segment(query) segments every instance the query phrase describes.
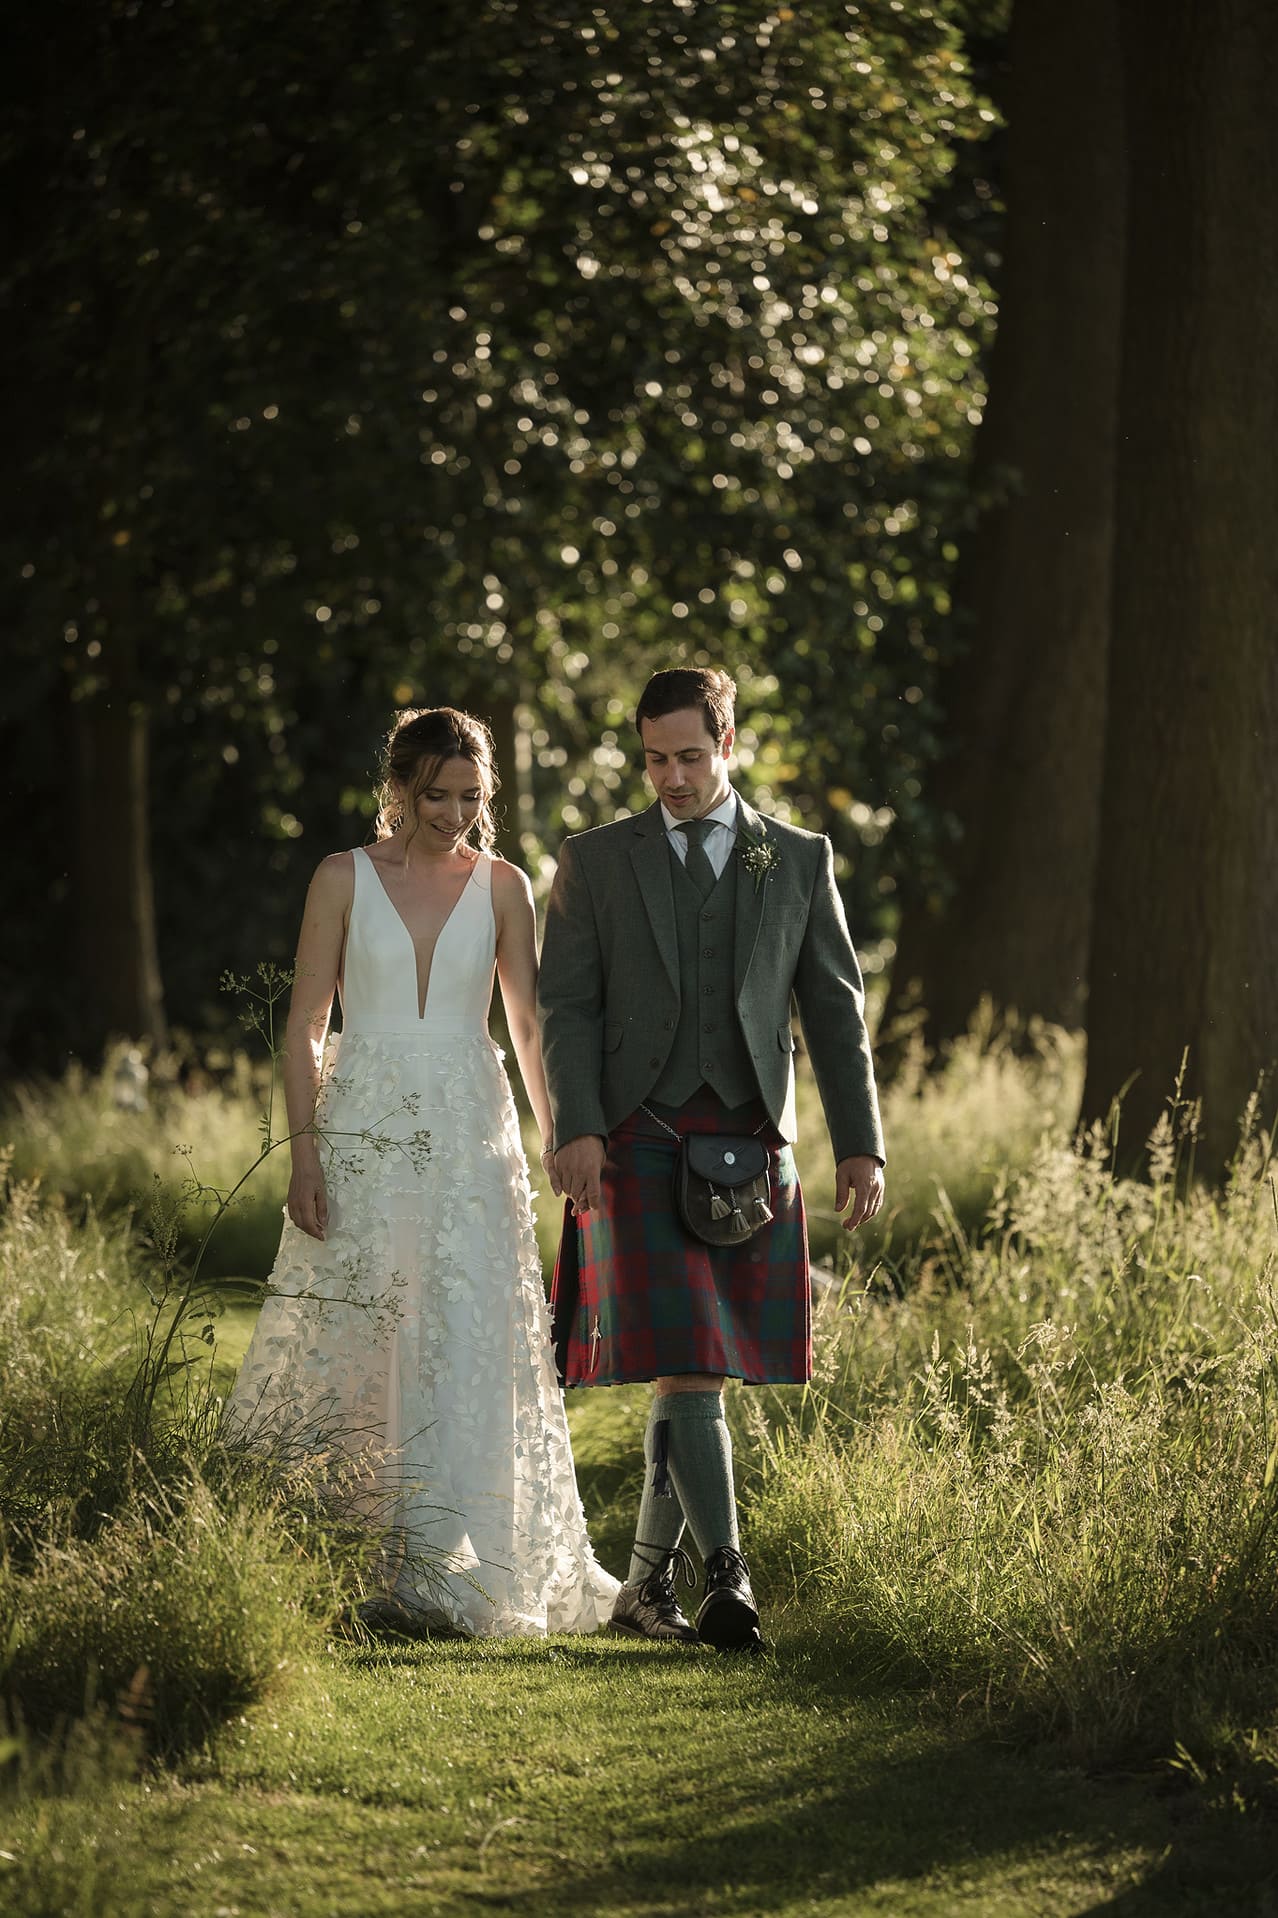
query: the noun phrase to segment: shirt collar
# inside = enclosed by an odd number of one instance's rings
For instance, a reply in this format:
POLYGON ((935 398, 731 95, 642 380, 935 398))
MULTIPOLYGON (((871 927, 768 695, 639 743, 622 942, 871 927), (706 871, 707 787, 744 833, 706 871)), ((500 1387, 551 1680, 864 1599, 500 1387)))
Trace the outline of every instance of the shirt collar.
MULTIPOLYGON (((704 817, 707 822, 723 826, 730 830, 735 830, 737 826, 738 799, 734 791, 730 790, 724 802, 704 817)), ((670 814, 662 802, 660 809, 667 833, 676 831, 683 822, 670 814)))

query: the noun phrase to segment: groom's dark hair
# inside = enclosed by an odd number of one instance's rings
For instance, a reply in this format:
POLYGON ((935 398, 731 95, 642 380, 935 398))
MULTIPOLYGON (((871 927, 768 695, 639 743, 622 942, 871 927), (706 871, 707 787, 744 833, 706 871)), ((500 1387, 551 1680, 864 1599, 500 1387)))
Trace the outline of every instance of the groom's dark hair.
POLYGON ((717 745, 721 745, 728 731, 734 724, 735 683, 727 673, 712 669, 680 669, 662 670, 651 677, 642 694, 635 715, 636 730, 641 730, 643 720, 660 718, 678 711, 697 709, 703 714, 709 732, 717 745))

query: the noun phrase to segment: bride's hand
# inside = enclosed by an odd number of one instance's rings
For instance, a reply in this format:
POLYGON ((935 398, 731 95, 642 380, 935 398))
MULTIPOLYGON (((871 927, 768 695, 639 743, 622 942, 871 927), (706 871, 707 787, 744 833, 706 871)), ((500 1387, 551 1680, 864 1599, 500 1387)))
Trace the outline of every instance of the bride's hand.
POLYGON ((292 1223, 309 1236, 321 1241, 325 1239, 328 1216, 328 1205, 324 1176, 318 1165, 293 1167, 285 1208, 292 1223))
POLYGON ((550 1183, 553 1194, 556 1198, 563 1197, 563 1187, 556 1168, 554 1150, 549 1147, 545 1147, 540 1156, 540 1162, 544 1173, 550 1183))

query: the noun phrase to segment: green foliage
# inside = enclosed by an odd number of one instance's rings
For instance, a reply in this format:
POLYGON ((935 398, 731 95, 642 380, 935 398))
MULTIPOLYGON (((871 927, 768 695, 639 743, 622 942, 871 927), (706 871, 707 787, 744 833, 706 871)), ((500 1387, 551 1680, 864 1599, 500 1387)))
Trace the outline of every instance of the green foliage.
MULTIPOLYGON (((104 1228, 92 1213, 77 1231, 60 1194, 42 1198, 37 1181, 16 1183, 6 1153, 0 1216, 0 1698, 24 1726, 46 1734, 101 1700, 132 1715, 159 1749, 180 1749, 227 1712, 259 1695, 374 1573, 380 1548, 401 1549, 392 1524, 394 1489, 380 1487, 366 1458, 349 1457, 339 1428, 302 1435, 224 1418, 213 1347, 224 1299, 204 1266, 214 1233, 254 1174, 278 1152, 269 1093, 254 1153, 220 1188, 189 1173, 177 1197, 160 1189, 140 1240, 127 1212, 104 1228), (202 1208, 195 1247, 183 1252, 184 1205, 202 1208)), ((290 978, 268 965, 253 979, 225 982, 248 999, 247 1024, 265 1040, 276 1067, 276 1011, 290 978)), ((41 1119, 26 1154, 57 1135, 58 1094, 18 1102, 41 1119)), ((342 1142, 379 1150, 384 1142, 369 1134, 353 1142, 342 1142)), ((426 1150, 424 1133, 402 1149, 426 1150)))
MULTIPOLYGON (((493 0, 421 10, 387 0, 360 10, 320 0, 302 32, 282 0, 187 11, 112 3, 64 10, 56 66, 34 29, 18 56, 7 154, 22 170, 21 229, 3 278, 14 309, 41 317, 21 344, 28 371, 12 430, 29 487, 2 540, 21 598, 14 746, 22 785, 52 796, 67 768, 65 700, 138 700, 152 712, 162 947, 180 1015, 207 1017, 209 984, 191 928, 219 912, 235 964, 253 950, 287 951, 302 873, 290 846, 303 831, 318 853, 363 834, 371 743, 393 700, 531 708, 529 854, 636 793, 625 725, 636 685, 655 664, 713 655, 741 674, 755 792, 814 818, 831 809, 844 852, 865 855, 858 914, 882 913, 900 860, 924 856, 920 773, 934 746, 932 695, 950 558, 941 532, 957 510, 993 301, 939 208, 956 160, 991 124, 946 8, 709 6, 618 0, 584 15, 493 0), (264 866, 291 883, 268 898, 264 866), (894 818, 907 834, 877 852, 894 818)), ((15 981, 8 1018, 32 995, 15 981)))
POLYGON ((885 1212, 849 1239, 829 1206, 833 1172, 818 1099, 809 1070, 799 1076, 800 1138, 797 1154, 809 1213, 814 1256, 839 1276, 850 1258, 863 1276, 877 1266, 903 1290, 916 1286, 920 1252, 927 1261, 979 1229, 998 1188, 1026 1169, 1046 1138, 1063 1145, 1069 1136, 1083 1073, 1083 1038, 1037 1021, 1028 1028, 996 1020, 988 1006, 939 1063, 913 1047, 882 1092, 885 1131, 890 1151, 885 1212))
POLYGON ((337 1488, 294 1446, 254 1444, 222 1431, 210 1353, 188 1320, 208 1317, 208 1302, 170 1291, 150 1298, 140 1282, 149 1272, 123 1225, 73 1224, 64 1206, 27 1186, 9 1185, 0 1221, 0 1695, 27 1728, 46 1730, 101 1701, 114 1705, 133 1690, 139 1724, 154 1743, 167 1748, 189 1741, 226 1709, 259 1694, 358 1584, 376 1545, 376 1515, 354 1518, 337 1488))
MULTIPOLYGON (((210 1049, 198 1063, 173 1057, 153 1061, 145 1098, 122 1103, 121 1064, 124 1049, 113 1048, 97 1073, 74 1063, 58 1080, 14 1081, 0 1098, 0 1139, 11 1142, 13 1177, 20 1182, 36 1180, 44 1194, 58 1194, 75 1211, 87 1204, 104 1216, 127 1211, 147 1219, 157 1206, 169 1216, 179 1211, 182 1244, 193 1247, 209 1224, 210 1209, 193 1185, 190 1168, 197 1165, 208 1188, 230 1189, 246 1166, 256 1165, 260 1148, 260 1111, 269 1097, 269 1077, 242 1051, 210 1049)), ((230 1273, 263 1274, 273 1257, 288 1174, 284 1160, 273 1158, 258 1168, 253 1185, 221 1219, 204 1268, 207 1276, 230 1273)), ((126 1078, 122 1093, 133 1094, 126 1078)))
POLYGON ((185 1747, 228 1713, 261 1696, 301 1654, 321 1642, 320 1628, 339 1608, 330 1567, 296 1535, 278 1504, 269 1498, 217 1497, 198 1477, 161 1494, 138 1491, 92 1540, 46 1539, 23 1570, 10 1569, 0 1585, 0 1635, 10 1648, 0 1686, 25 1727, 42 1732, 82 1713, 95 1697, 103 1697, 141 1723, 158 1749, 185 1747))
MULTIPOLYGON (((778 636, 768 600, 805 587, 803 533, 840 531, 839 578, 877 594, 869 556, 891 563, 918 510, 902 502, 930 438, 958 458, 983 299, 926 221, 927 197, 948 175, 955 142, 982 132, 957 35, 938 13, 820 8, 782 17, 751 6, 615 5, 591 25, 492 4, 436 8, 428 32, 412 9, 389 3, 365 12, 355 42, 342 7, 321 7, 303 44, 281 7, 223 8, 202 20, 193 62, 190 20, 116 6, 81 21, 83 65, 61 73, 60 107, 35 94, 20 126, 70 204, 13 264, 18 288, 58 293, 48 350, 78 378, 67 421, 81 446, 44 452, 60 475, 82 450, 99 456, 83 481, 100 527, 93 563, 139 572, 161 633, 173 633, 178 698, 212 699, 240 719, 273 688, 238 678, 234 656, 195 659, 183 624, 198 606, 198 632, 278 626, 285 605, 322 626, 275 643, 336 659, 336 638, 380 618, 372 562, 410 536, 419 562, 398 590, 415 606, 447 576, 480 622, 444 628, 449 652, 486 654, 485 683, 510 656, 508 628, 534 639, 538 608, 637 612, 633 562, 660 555, 663 575, 652 613, 667 629, 681 596, 709 589, 735 626, 778 636), (861 572, 848 575, 841 521, 874 518, 861 572), (123 429, 126 406, 142 440, 111 447, 131 470, 102 471, 103 427, 123 429), (139 390, 120 392, 111 334, 144 369, 139 390), (718 579, 725 547, 752 560, 735 584, 718 579), (398 463, 411 491, 386 497, 398 463), (160 535, 182 523, 187 552, 160 535)), ((111 670, 83 649, 108 620, 67 635, 83 693, 111 670)), ((869 656, 881 626, 854 608, 833 617, 869 656)), ((68 540, 34 559, 33 591, 68 540)), ((439 659, 422 637, 403 661, 439 659)), ((818 641, 793 635, 796 663, 818 641)))
POLYGON ((1273 1411, 1278 1373, 1278 1193, 1266 1142, 1246 1137, 1225 1194, 1177 1196, 1171 1127, 1157 1139, 1153 1185, 1116 1179, 1105 1164, 1103 1139, 1044 1143, 1026 1172, 1001 1190, 979 1239, 951 1236, 922 1288, 889 1306, 849 1287, 826 1311, 812 1389, 778 1395, 772 1420, 738 1396, 744 1454, 754 1457, 752 1532, 780 1585, 849 1640, 865 1670, 982 1699, 997 1717, 1064 1734, 1089 1757, 1172 1752, 1178 1739, 1201 1754, 1274 1708, 1278 1612, 1278 1430, 1273 1411))

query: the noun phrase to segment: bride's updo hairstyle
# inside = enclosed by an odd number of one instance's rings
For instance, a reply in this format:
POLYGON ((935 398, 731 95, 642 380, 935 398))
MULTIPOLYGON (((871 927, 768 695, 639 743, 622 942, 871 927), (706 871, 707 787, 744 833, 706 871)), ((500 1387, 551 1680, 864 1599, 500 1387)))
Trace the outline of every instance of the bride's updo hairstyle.
POLYGON ((500 783, 494 769, 492 736, 487 726, 475 716, 447 707, 432 709, 407 709, 397 714, 386 740, 376 797, 379 804, 373 834, 377 841, 390 837, 406 818, 416 821, 416 799, 433 784, 444 762, 457 758, 467 759, 475 768, 477 782, 483 794, 475 826, 480 847, 491 852, 496 836, 492 802, 500 783))

